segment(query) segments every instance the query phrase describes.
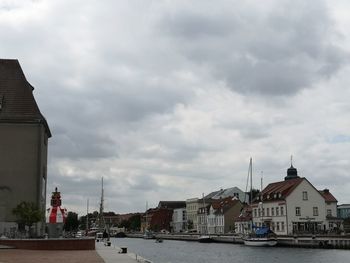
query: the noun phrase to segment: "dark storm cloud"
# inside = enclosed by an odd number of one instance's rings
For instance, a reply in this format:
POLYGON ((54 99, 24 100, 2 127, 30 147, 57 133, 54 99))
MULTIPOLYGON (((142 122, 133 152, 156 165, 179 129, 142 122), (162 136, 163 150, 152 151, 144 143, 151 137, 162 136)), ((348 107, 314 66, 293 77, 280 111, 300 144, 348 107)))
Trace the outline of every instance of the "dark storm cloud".
POLYGON ((233 2, 224 2, 220 9, 214 3, 199 10, 180 8, 176 11, 168 12, 159 21, 160 30, 166 34, 168 39, 177 45, 176 49, 190 59, 208 69, 214 77, 224 81, 234 91, 245 94, 276 95, 293 95, 302 89, 309 88, 321 80, 333 76, 348 60, 349 54, 334 44, 332 40, 338 36, 329 15, 326 4, 322 1, 283 1, 283 5, 278 1, 268 9, 264 8, 260 11, 254 8, 254 2, 246 5, 237 5, 233 2))

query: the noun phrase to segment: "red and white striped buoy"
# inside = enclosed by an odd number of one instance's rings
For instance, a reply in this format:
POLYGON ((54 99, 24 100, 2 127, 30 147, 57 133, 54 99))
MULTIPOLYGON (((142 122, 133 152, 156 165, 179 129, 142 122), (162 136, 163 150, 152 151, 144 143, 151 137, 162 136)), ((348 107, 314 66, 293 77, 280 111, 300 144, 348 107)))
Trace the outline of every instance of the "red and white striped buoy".
POLYGON ((51 203, 51 208, 47 209, 48 213, 46 219, 46 223, 50 223, 54 224, 59 223, 65 223, 66 217, 67 217, 67 213, 66 209, 62 208, 61 207, 61 199, 60 192, 57 191, 57 187, 55 188, 55 192, 52 192, 51 203))

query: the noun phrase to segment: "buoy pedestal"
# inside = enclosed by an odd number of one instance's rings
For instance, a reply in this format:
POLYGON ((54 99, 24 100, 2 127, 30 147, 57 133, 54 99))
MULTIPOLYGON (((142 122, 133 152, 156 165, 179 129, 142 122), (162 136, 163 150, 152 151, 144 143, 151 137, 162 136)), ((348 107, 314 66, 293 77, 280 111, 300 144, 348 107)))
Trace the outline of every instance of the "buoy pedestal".
POLYGON ((62 236, 64 224, 66 219, 66 209, 62 208, 61 207, 61 199, 60 192, 57 191, 57 187, 56 187, 54 192, 52 192, 51 203, 51 208, 47 209, 47 214, 46 218, 48 237, 51 238, 58 238, 62 236))

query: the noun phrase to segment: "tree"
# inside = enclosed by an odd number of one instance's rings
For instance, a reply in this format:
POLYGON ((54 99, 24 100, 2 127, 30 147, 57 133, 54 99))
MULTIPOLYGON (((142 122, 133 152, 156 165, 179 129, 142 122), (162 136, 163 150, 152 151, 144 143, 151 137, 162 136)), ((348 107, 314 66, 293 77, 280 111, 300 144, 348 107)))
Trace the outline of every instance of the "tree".
POLYGON ((31 237, 31 232, 30 230, 33 224, 43 220, 44 216, 43 212, 41 211, 35 203, 22 201, 22 202, 17 205, 12 211, 13 214, 17 217, 17 221, 19 230, 24 231, 26 226, 30 227, 29 228, 29 234, 31 237))
POLYGON ((64 227, 64 230, 67 231, 74 231, 78 230, 79 222, 78 218, 78 214, 73 212, 68 212, 68 213, 64 227))
POLYGON ((188 220, 187 222, 187 226, 188 230, 189 230, 193 229, 194 225, 192 220, 188 220))
POLYGON ((141 215, 139 214, 135 214, 137 215, 133 215, 129 220, 130 224, 130 230, 134 230, 135 231, 140 230, 141 226, 141 215))

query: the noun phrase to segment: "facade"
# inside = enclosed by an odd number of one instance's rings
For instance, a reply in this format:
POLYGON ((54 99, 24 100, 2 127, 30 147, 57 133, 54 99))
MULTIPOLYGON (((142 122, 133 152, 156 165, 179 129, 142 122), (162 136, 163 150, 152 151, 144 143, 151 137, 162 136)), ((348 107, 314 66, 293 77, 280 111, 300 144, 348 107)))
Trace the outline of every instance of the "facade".
POLYGON ((151 221, 154 214, 156 210, 155 208, 149 208, 141 217, 141 232, 143 232, 147 231, 151 229, 151 221))
POLYGON ((206 205, 199 208, 198 213, 198 232, 201 234, 207 234, 209 233, 208 224, 208 217, 210 212, 211 204, 206 204, 206 205))
POLYGON ((203 202, 199 201, 201 200, 197 198, 186 199, 186 206, 187 222, 187 226, 188 230, 197 230, 198 232, 198 212, 199 208, 203 207, 203 202))
MULTIPOLYGON (((21 201, 34 202, 44 213, 46 206, 47 160, 48 138, 52 137, 47 123, 40 111, 33 96, 34 89, 26 79, 18 61, 12 60, 0 59, 0 166, 0 233, 9 233, 15 231, 17 225, 15 223, 16 218, 13 216, 12 211, 21 201)), ((35 226, 37 235, 43 235, 45 223, 44 218, 43 221, 35 226)))
POLYGON ((232 231, 233 232, 235 228, 234 218, 238 217, 243 206, 241 202, 236 197, 232 198, 228 196, 227 198, 216 200, 210 205, 209 213, 207 217, 208 231, 209 234, 222 234, 227 233, 232 231))
POLYGON ((153 213, 150 223, 150 229, 153 231, 158 232, 162 230, 165 230, 170 232, 171 228, 171 224, 173 212, 173 209, 165 208, 158 208, 154 210, 153 213))
POLYGON ((187 223, 186 208, 184 207, 182 208, 177 208, 173 210, 172 223, 172 231, 176 233, 183 232, 185 232, 187 229, 187 223))
POLYGON ((264 225, 268 226, 278 235, 287 235, 302 233, 313 233, 331 231, 335 228, 334 221, 340 224, 332 215, 335 215, 337 201, 330 192, 326 189, 322 191, 318 191, 306 178, 301 178, 297 175, 297 171, 292 165, 287 171, 287 175, 284 181, 269 184, 253 202, 251 206, 252 210, 252 217, 253 225, 260 226, 264 225), (330 215, 327 219, 327 212, 330 215))
POLYGON ((244 204, 240 215, 234 219, 235 226, 234 233, 238 234, 247 235, 252 232, 252 213, 251 206, 247 204, 244 204))
POLYGON ((342 204, 337 207, 337 214, 338 218, 345 219, 350 218, 350 204, 342 204))
POLYGON ((204 197, 205 202, 203 202, 203 199, 196 198, 186 199, 186 209, 188 225, 188 230, 195 230, 199 232, 203 232, 205 228, 204 219, 204 212, 203 208, 209 204, 210 204, 216 200, 224 199, 229 197, 234 198, 234 197, 240 200, 241 203, 249 201, 249 195, 244 192, 237 187, 230 187, 232 188, 222 189, 210 193, 204 197))

